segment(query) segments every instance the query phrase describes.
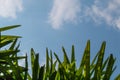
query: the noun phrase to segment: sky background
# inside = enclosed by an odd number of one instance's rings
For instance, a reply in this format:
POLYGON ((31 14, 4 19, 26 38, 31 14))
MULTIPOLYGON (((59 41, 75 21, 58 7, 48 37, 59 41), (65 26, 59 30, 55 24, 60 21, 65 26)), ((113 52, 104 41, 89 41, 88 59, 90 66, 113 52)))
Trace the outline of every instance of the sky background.
MULTIPOLYGON (((93 58, 100 48, 102 41, 106 41, 107 45, 106 48, 105 57, 108 57, 110 53, 113 53, 114 57, 118 58, 117 59, 115 65, 117 65, 117 68, 112 76, 111 80, 119 73, 120 73, 120 67, 119 69, 120 63, 120 57, 119 59, 120 53, 120 0, 0 0, 0 26, 3 27, 5 26, 18 24, 22 25, 20 28, 8 31, 3 34, 8 34, 19 35, 23 37, 19 40, 21 43, 21 47, 20 45, 21 53, 19 54, 23 55, 27 52, 29 57, 30 53, 30 48, 34 48, 37 53, 39 53, 40 57, 40 64, 44 64, 45 62, 45 53, 46 47, 47 47, 54 52, 56 52, 61 59, 62 61, 63 57, 63 56, 61 48, 63 45, 68 53, 69 58, 70 56, 71 47, 74 43, 76 55, 76 59, 79 67, 79 61, 80 61, 86 45, 87 40, 91 40, 91 59, 93 58)), ((21 60, 20 64, 22 65, 23 62, 21 60)))

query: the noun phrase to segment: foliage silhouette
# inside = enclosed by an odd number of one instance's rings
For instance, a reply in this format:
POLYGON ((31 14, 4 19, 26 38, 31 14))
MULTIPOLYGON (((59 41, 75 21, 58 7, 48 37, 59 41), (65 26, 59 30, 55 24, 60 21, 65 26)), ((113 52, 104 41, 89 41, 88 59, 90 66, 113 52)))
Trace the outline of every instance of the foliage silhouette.
MULTIPOLYGON (((19 48, 20 44, 17 44, 18 38, 22 38, 20 36, 6 35, 2 35, 0 34, 0 80, 110 80, 110 78, 113 72, 115 71, 116 67, 116 65, 114 68, 114 65, 116 58, 113 57, 113 54, 110 54, 105 60, 104 58, 106 42, 104 41, 102 44, 100 49, 92 61, 91 63, 90 59, 90 40, 88 40, 84 51, 82 59, 80 62, 80 66, 79 67, 75 66, 77 65, 75 56, 75 52, 74 45, 72 45, 71 53, 71 57, 69 60, 69 56, 68 58, 67 53, 64 47, 62 47, 63 55, 64 58, 63 61, 61 61, 56 53, 52 53, 52 51, 49 52, 48 48, 46 48, 46 64, 40 66, 39 61, 39 55, 37 52, 36 54, 33 48, 32 48, 30 52, 31 56, 31 68, 32 72, 31 76, 28 72, 28 62, 27 53, 26 56, 18 56, 19 51, 20 52, 19 48), (18 63, 19 59, 20 60, 23 59, 25 60, 25 66, 20 66, 18 63), (53 54, 56 59, 57 60, 53 60, 53 54), (3 47, 5 47, 8 49, 3 49, 3 47), (9 44, 9 48, 8 46, 9 44)), ((9 26, 0 28, 0 33, 7 30, 8 30, 19 27, 21 25, 11 25, 13 26, 9 26)), ((120 73, 119 75, 115 77, 115 80, 120 80, 120 73)))

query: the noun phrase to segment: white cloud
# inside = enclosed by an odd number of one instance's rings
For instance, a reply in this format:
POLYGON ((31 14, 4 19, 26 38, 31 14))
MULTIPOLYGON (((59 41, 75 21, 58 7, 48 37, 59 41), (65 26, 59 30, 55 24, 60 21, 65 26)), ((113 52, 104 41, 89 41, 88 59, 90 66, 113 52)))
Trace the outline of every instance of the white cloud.
POLYGON ((115 24, 120 30, 120 16, 117 20, 116 18, 115 24))
POLYGON ((60 26, 62 26, 64 22, 70 22, 74 23, 76 20, 78 16, 77 15, 80 11, 80 4, 79 0, 54 0, 54 3, 51 11, 49 15, 49 21, 53 28, 56 29, 60 28, 60 26))
POLYGON ((93 5, 92 6, 87 8, 86 12, 87 16, 89 16, 96 22, 104 22, 111 26, 115 27, 120 29, 120 0, 106 0, 108 1, 102 0, 95 0, 93 5))
POLYGON ((0 0, 0 16, 6 18, 10 17, 11 18, 16 18, 16 14, 17 12, 21 12, 23 9, 22 4, 22 0, 0 0))
POLYGON ((120 29, 120 0, 94 0, 94 3, 88 6, 85 6, 85 2, 84 4, 81 3, 80 5, 80 0, 54 0, 53 6, 51 11, 49 15, 49 22, 54 29, 59 29, 65 22, 69 22, 72 23, 76 22, 76 20, 80 18, 81 15, 83 17, 80 19, 86 18, 84 19, 88 19, 89 16, 90 17, 97 23, 105 23, 109 25, 110 26, 120 29), (81 8, 82 5, 82 10, 81 8), (85 17, 86 15, 87 17, 85 17), (85 14, 82 14, 83 13, 85 14))

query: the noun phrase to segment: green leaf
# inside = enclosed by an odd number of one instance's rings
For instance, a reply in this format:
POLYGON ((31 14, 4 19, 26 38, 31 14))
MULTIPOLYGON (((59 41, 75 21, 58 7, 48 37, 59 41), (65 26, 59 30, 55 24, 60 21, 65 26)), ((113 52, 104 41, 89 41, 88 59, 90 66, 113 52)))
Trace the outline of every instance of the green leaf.
POLYGON ((33 75, 32 73, 33 80, 37 80, 38 78, 39 66, 39 54, 36 54, 35 57, 33 68, 33 75))
POLYGON ((75 56, 74 45, 72 45, 72 49, 71 53, 72 51, 71 56, 71 63, 75 61, 75 56))
POLYGON ((105 74, 103 79, 105 80, 109 80, 111 75, 113 71, 113 69, 112 71, 115 60, 113 57, 113 55, 111 53, 109 60, 105 74))
POLYGON ((50 66, 51 64, 50 69, 50 73, 52 73, 54 68, 53 67, 53 62, 52 51, 50 51, 50 66))
POLYGON ((106 42, 104 41, 101 46, 101 48, 99 52, 98 59, 96 64, 95 69, 94 79, 96 80, 100 80, 101 75, 102 71, 102 66, 104 55, 106 44, 106 42))
POLYGON ((84 75, 85 79, 86 80, 90 80, 90 40, 88 40, 87 45, 85 49, 85 50, 84 54, 86 54, 85 57, 84 72, 85 76, 84 75))
POLYGON ((64 64, 70 64, 70 62, 68 58, 67 54, 63 46, 62 49, 62 50, 64 54, 64 64))
POLYGON ((17 37, 13 42, 9 49, 12 50, 14 49, 17 42, 17 37))
POLYGON ((0 53, 0 59, 4 58, 5 57, 9 56, 13 54, 15 54, 20 51, 18 50, 13 51, 15 50, 1 50, 0 53))
POLYGON ((1 40, 4 39, 9 40, 13 40, 17 38, 23 38, 21 36, 11 35, 1 35, 1 40))
POLYGON ((7 40, 9 41, 1 41, 0 44, 0 48, 4 47, 14 41, 10 40, 7 40))
POLYGON ((34 62, 35 58, 35 53, 32 47, 31 52, 31 61, 32 73, 33 73, 34 62))
POLYGON ((59 63, 61 66, 62 64, 56 53, 54 53, 54 55, 59 63))
POLYGON ((38 80, 43 80, 43 79, 45 75, 44 74, 45 66, 41 66, 40 69, 39 76, 38 80))
POLYGON ((106 67, 110 57, 108 57, 104 62, 102 68, 102 72, 106 67))
POLYGON ((13 26, 8 26, 0 28, 0 32, 2 32, 8 30, 22 26, 20 25, 11 25, 13 26))
POLYGON ((48 52, 48 48, 46 48, 46 73, 49 74, 49 57, 48 52))
POLYGON ((26 56, 20 56, 16 57, 10 57, 11 60, 15 60, 26 59, 26 56))
POLYGON ((74 49, 74 45, 72 45, 71 58, 71 64, 74 64, 72 65, 72 69, 75 73, 76 66, 75 53, 74 49))
POLYGON ((24 76, 24 80, 27 80, 28 70, 28 63, 27 58, 28 60, 27 55, 26 53, 25 63, 25 67, 27 70, 25 72, 24 76))

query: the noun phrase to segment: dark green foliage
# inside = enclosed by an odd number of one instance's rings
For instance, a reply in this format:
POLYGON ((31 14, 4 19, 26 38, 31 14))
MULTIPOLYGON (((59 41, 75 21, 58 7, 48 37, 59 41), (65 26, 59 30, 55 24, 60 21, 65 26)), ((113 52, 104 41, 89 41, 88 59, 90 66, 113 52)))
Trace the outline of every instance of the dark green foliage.
MULTIPOLYGON (((72 46, 71 55, 71 59, 68 58, 70 57, 68 57, 64 47, 62 47, 63 55, 64 55, 64 59, 62 62, 59 58, 55 52, 54 55, 56 59, 55 63, 54 61, 53 63, 52 52, 51 50, 50 53, 50 57, 49 54, 48 47, 46 50, 46 66, 43 66, 39 68, 43 68, 42 73, 40 73, 42 76, 42 78, 38 80, 109 80, 112 74, 116 67, 114 67, 114 63, 116 59, 114 58, 112 54, 110 54, 110 56, 108 58, 104 59, 105 50, 106 42, 103 42, 100 49, 94 58, 91 64, 90 61, 90 40, 88 40, 86 47, 84 51, 82 59, 80 63, 80 65, 77 69, 76 65, 76 61, 75 56, 74 46, 72 46), (56 60, 58 64, 58 66, 56 66, 56 60)), ((118 80, 119 76, 115 79, 118 80)), ((35 80, 34 78, 33 80, 35 80)))
MULTIPOLYGON (((18 60, 25 59, 28 57, 26 56, 17 56, 17 53, 21 50, 17 49, 19 48, 19 43, 17 46, 17 39, 21 37, 20 36, 6 35, 2 35, 0 34, 0 80, 20 80, 24 79, 24 74, 25 76, 24 72, 27 72, 27 66, 25 67, 19 66, 18 61, 18 60), (9 48, 7 49, 3 49, 3 47, 9 48), (9 45, 9 47, 5 47, 8 45, 9 45)), ((8 30, 21 26, 19 25, 12 25, 14 26, 9 26, 0 28, 0 33, 7 30, 8 30)))
MULTIPOLYGON (((46 52, 46 61, 45 65, 41 65, 40 67, 39 60, 39 54, 35 52, 33 48, 31 50, 31 68, 32 74, 29 74, 28 71, 28 62, 27 53, 26 56, 18 56, 19 51, 20 52, 19 48, 20 44, 17 44, 18 38, 20 38, 20 36, 6 35, 2 35, 0 34, 0 73, 0 80, 110 80, 110 78, 113 72, 115 71, 116 67, 114 64, 116 59, 112 56, 114 55, 112 54, 106 58, 104 58, 106 42, 104 41, 102 44, 100 49, 92 61, 89 60, 91 60, 90 57, 91 53, 90 52, 90 40, 88 40, 84 51, 82 59, 80 62, 80 66, 79 67, 75 66, 77 65, 75 57, 75 52, 74 45, 72 46, 71 53, 71 57, 70 59, 67 55, 67 53, 64 47, 62 47, 63 55, 63 61, 61 60, 60 59, 56 53, 53 54, 51 50, 50 53, 47 47, 46 52), (25 67, 21 66, 18 64, 18 60, 20 60, 23 59, 25 60, 25 67), (8 48, 4 50, 3 47, 4 47, 8 48), (54 54, 55 59, 54 61, 53 56, 54 54), (5 47, 8 45, 9 45, 9 47, 5 47)), ((1 28, 0 29, 0 33, 4 31, 19 27, 21 25, 12 25, 14 26, 9 26, 1 28)), ((114 79, 116 80, 120 80, 120 74, 114 79)))

